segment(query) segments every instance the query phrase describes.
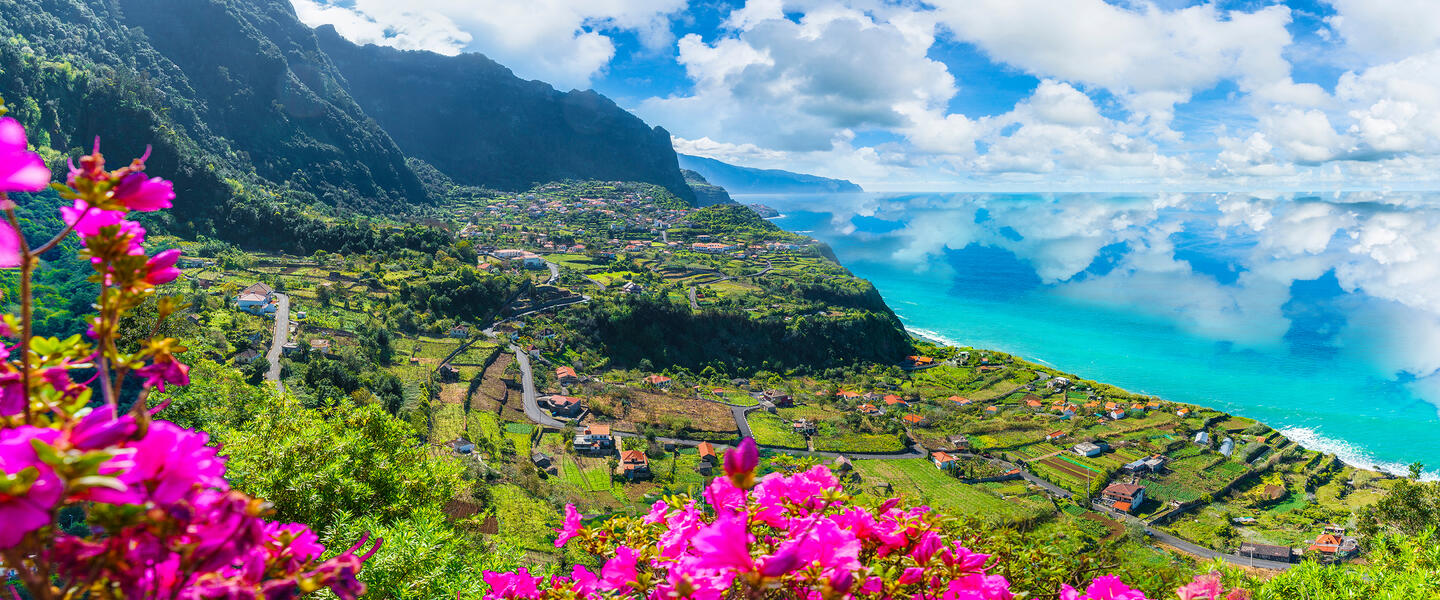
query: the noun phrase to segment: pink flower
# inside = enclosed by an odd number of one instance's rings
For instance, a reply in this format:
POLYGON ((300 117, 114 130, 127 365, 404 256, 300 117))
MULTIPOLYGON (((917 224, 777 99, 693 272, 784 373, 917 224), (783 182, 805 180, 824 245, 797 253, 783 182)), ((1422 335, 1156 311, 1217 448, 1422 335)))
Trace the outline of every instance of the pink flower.
POLYGON ((131 210, 142 212, 149 212, 171 207, 175 196, 172 183, 161 178, 151 178, 140 172, 132 172, 124 177, 112 190, 112 197, 118 202, 131 210))
POLYGON ((318 542, 318 536, 306 525, 299 523, 282 523, 267 522, 264 528, 271 541, 277 545, 279 549, 278 554, 293 561, 297 564, 302 564, 321 558, 326 548, 318 542))
POLYGON ((1124 584, 1116 575, 1106 575, 1094 579, 1085 591, 1085 595, 1078 597, 1082 600, 1147 600, 1142 592, 1132 589, 1124 584))
POLYGON ((941 552, 942 561, 948 566, 956 567, 963 572, 981 572, 990 555, 975 553, 964 547, 957 541, 954 545, 954 552, 947 549, 941 552))
POLYGON ((927 564, 936 552, 940 550, 942 543, 938 535, 933 531, 926 531, 913 543, 910 555, 918 564, 927 564))
POLYGON ((120 474, 118 478, 130 488, 123 492, 105 489, 91 489, 92 498, 97 501, 120 504, 137 504, 148 500, 162 505, 175 503, 197 486, 202 488, 229 489, 224 477, 224 461, 217 456, 216 449, 206 445, 207 437, 206 433, 187 430, 167 421, 153 421, 143 439, 126 445, 134 450, 134 467, 120 474))
POLYGON ((1181 600, 1218 600, 1223 593, 1223 589, 1219 573, 1213 571, 1206 574, 1196 576, 1192 582, 1179 588, 1176 592, 1181 600))
POLYGON ((124 213, 117 211, 109 211, 92 208, 84 200, 76 199, 71 207, 61 207, 60 212, 65 223, 72 226, 81 237, 91 237, 99 234, 102 228, 118 225, 124 220, 124 213))
POLYGON ((713 523, 701 529, 691 539, 692 549, 699 559, 701 568, 718 569, 732 568, 746 573, 755 567, 749 551, 749 546, 751 539, 745 517, 741 515, 722 515, 713 523))
POLYGON ((747 477, 753 474, 758 465, 758 448, 753 438, 746 438, 735 448, 726 452, 723 461, 724 471, 732 480, 741 477, 747 477))
POLYGON ((145 281, 153 286, 171 282, 180 275, 181 271, 174 266, 181 255, 181 251, 176 248, 158 253, 147 261, 145 281))
POLYGON ((51 180, 51 173, 40 156, 27 150, 26 134, 22 125, 11 117, 0 118, 0 192, 34 192, 45 188, 51 180))
POLYGON ((582 529, 581 516, 578 512, 573 504, 567 504, 565 511, 566 514, 563 527, 557 530, 558 536, 554 544, 556 548, 562 547, 570 540, 577 536, 582 529))
POLYGON ((19 233, 7 223, 0 221, 0 268, 10 268, 20 266, 22 261, 21 244, 19 233))
POLYGON ((638 552, 632 548, 625 546, 616 547, 614 556, 607 561, 602 568, 600 585, 604 590, 617 591, 630 587, 638 578, 638 552))
POLYGON ((1008 582, 1003 576, 993 575, 973 574, 951 580, 946 587, 945 593, 941 595, 942 600, 1010 600, 1015 596, 1010 592, 1008 582))
POLYGON ((596 590, 599 583, 599 578, 585 567, 582 565, 574 565, 572 569, 571 580, 573 590, 582 597, 590 595, 596 590))
POLYGON ((159 361, 138 369, 135 373, 145 379, 144 385, 148 387, 156 387, 163 392, 166 384, 179 385, 189 385, 188 371, 190 367, 182 363, 173 359, 159 361))
POLYGON ((538 584, 542 578, 530 575, 527 569, 521 568, 516 573, 484 572, 481 577, 491 589, 485 597, 488 600, 511 599, 534 599, 540 596, 538 584))
POLYGON ((644 523, 651 524, 657 524, 664 521, 669 508, 668 503, 663 500, 658 500, 653 503, 649 512, 643 520, 644 523))
POLYGON ((7 372, 0 375, 0 417, 20 414, 24 412, 28 399, 24 392, 21 375, 17 372, 7 372))
POLYGON ((70 432, 68 439, 73 446, 82 450, 95 450, 109 447, 119 443, 137 433, 138 427, 133 417, 126 415, 117 418, 113 407, 107 404, 93 410, 70 432))
POLYGON ((6 525, 0 528, 0 549, 8 549, 18 544, 25 534, 50 524, 50 511, 64 493, 64 484, 48 465, 41 463, 31 440, 52 444, 58 436, 58 431, 28 426, 14 428, 0 430, 0 522, 6 525))

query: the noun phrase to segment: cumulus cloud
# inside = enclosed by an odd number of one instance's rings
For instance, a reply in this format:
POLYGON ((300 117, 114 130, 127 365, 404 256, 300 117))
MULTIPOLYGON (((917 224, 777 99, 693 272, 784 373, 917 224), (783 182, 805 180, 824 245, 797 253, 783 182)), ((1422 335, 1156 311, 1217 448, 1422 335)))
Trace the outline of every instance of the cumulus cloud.
POLYGON ((1379 62, 1390 61, 1440 48, 1440 4, 1410 0, 1327 0, 1337 13, 1326 19, 1328 25, 1340 34, 1348 47, 1365 59, 1379 62))
POLYGON ((615 44, 606 32, 622 30, 635 32, 644 43, 657 49, 673 42, 668 18, 686 7, 686 0, 528 0, 522 3, 508 0, 408 0, 402 3, 389 0, 291 0, 301 20, 311 26, 330 24, 351 41, 439 52, 452 55, 463 51, 482 52, 527 78, 542 79, 559 87, 589 87, 590 81, 609 64, 615 53, 615 44))
POLYGON ((1148 3, 1135 10, 1098 0, 936 0, 942 24, 959 39, 977 45, 995 59, 1037 75, 1105 88, 1122 99, 1139 120, 1146 121, 1157 135, 1174 137, 1169 128, 1176 104, 1189 100, 1196 91, 1210 88, 1223 80, 1235 80, 1242 89, 1268 99, 1282 99, 1288 102, 1320 102, 1325 95, 1318 86, 1293 83, 1284 50, 1293 41, 1286 27, 1291 21, 1290 9, 1279 4, 1251 12, 1223 11, 1208 3, 1168 12, 1148 3))

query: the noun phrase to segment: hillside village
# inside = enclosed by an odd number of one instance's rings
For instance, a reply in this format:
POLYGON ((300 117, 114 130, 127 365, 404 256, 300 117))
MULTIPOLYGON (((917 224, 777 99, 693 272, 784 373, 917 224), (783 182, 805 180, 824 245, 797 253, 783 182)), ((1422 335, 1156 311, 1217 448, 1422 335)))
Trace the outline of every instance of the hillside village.
MULTIPOLYGON (((980 521, 1027 527, 1064 523, 1092 531, 1095 541, 1131 535, 1144 560, 1173 561, 1218 558, 1280 568, 1306 555, 1346 561, 1357 557, 1356 510, 1386 493, 1389 478, 1299 447, 1272 429, 1251 420, 1132 393, 997 352, 914 341, 915 353, 897 362, 844 368, 731 371, 721 364, 656 368, 648 359, 625 365, 604 358, 614 349, 573 316, 612 303, 659 302, 693 314, 727 310, 788 327, 812 318, 839 320, 871 310, 861 301, 835 303, 793 286, 801 280, 843 289, 864 287, 812 240, 774 229, 740 206, 680 209, 654 192, 590 182, 582 186, 553 184, 522 195, 482 199, 454 210, 455 248, 406 260, 222 253, 191 262, 183 285, 205 298, 191 319, 204 351, 318 403, 340 394, 394 403, 394 412, 415 425, 435 451, 453 454, 504 491, 499 501, 528 505, 573 502, 591 511, 623 511, 671 491, 698 490, 715 472, 717 456, 742 437, 755 437, 775 469, 797 461, 830 464, 861 497, 902 494, 980 521), (379 362, 375 391, 323 382, 326 362, 351 361, 378 342, 393 350, 379 362), (508 301, 462 315, 429 297, 427 310, 408 300, 419 289, 466 297, 465 286, 487 285, 508 301)), ((535 510, 496 510, 499 532, 547 531, 529 520, 554 518, 536 505, 535 510)), ((548 551, 537 538, 529 549, 548 551)))

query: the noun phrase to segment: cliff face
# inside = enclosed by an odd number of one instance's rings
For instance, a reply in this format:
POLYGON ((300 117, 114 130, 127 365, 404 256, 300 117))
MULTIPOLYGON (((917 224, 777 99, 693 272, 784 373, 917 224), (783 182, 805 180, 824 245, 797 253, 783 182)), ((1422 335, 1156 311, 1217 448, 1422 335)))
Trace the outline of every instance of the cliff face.
POLYGON ((337 69, 318 47, 313 31, 299 22, 287 0, 117 0, 126 25, 140 29, 149 44, 182 70, 211 131, 231 141, 237 150, 246 154, 259 176, 312 191, 331 204, 342 205, 358 196, 367 204, 385 208, 404 201, 421 202, 427 196, 416 174, 406 165, 404 154, 351 98, 337 69))
POLYGON ((864 192, 861 187, 849 181, 772 169, 759 169, 737 166, 713 159, 687 155, 679 155, 681 167, 698 172, 711 183, 723 187, 731 193, 741 194, 760 193, 778 194, 785 193, 819 193, 864 192))
POLYGON ((692 170, 682 169, 683 176, 696 195, 696 206, 707 206, 719 204, 729 204, 734 202, 725 189, 708 182, 704 176, 692 170))
POLYGON ((592 91, 559 92, 544 82, 521 80, 505 67, 478 53, 449 57, 423 51, 405 51, 370 45, 360 47, 339 36, 332 27, 324 26, 314 31, 321 47, 347 81, 349 91, 365 112, 383 127, 407 154, 428 162, 459 183, 505 189, 522 189, 537 183, 568 179, 630 180, 661 185, 690 203, 696 199, 680 172, 668 131, 652 128, 605 97, 592 91))

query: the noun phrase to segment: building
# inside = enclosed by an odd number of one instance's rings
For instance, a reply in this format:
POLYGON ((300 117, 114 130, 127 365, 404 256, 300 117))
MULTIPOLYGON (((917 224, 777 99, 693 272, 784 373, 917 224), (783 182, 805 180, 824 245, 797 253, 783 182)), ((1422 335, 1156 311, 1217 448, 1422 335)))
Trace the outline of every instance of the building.
POLYGON ((902 417, 903 420, 912 425, 917 426, 921 426, 925 424, 926 420, 924 416, 917 414, 907 414, 902 417))
POLYGON ((966 435, 961 434, 950 436, 947 440, 955 451, 965 451, 970 449, 971 443, 966 435))
POLYGON ((1204 431, 1199 431, 1194 438, 1193 443, 1198 446, 1208 447, 1210 444, 1210 438, 1208 432, 1204 431))
POLYGON ((461 339, 468 337, 470 332, 467 326, 461 325, 456 325, 450 329, 449 334, 448 332, 449 337, 461 339))
POLYGON ((627 450, 620 453, 620 460, 616 470, 617 474, 629 480, 645 479, 650 477, 648 458, 643 451, 635 450, 627 450))
POLYGON ((1113 483, 1106 487, 1101 493, 1101 502, 1121 512, 1130 513, 1144 503, 1144 487, 1136 484, 1122 483, 1113 483))
POLYGON ((1286 546, 1276 546, 1246 542, 1241 544, 1238 554, 1240 557, 1287 563, 1293 562, 1293 552, 1291 548, 1286 546))
POLYGON ((331 342, 327 339, 313 339, 309 341, 309 345, 312 352, 329 355, 331 351, 331 342))
POLYGON ((859 392, 845 390, 841 390, 836 393, 837 397, 849 400, 853 400, 862 396, 859 392))
POLYGON ((861 414, 870 415, 877 415, 881 414, 879 409, 875 406, 871 404, 863 404, 857 407, 857 409, 861 414))
POLYGON ((707 440, 700 443, 697 447, 699 462, 706 463, 713 465, 718 463, 718 457, 713 446, 707 440))
POLYGON ((556 375, 558 382, 562 385, 573 385, 579 383, 578 375, 573 367, 564 366, 556 368, 556 375))
POLYGON ((604 453, 614 449, 614 439, 611 434, 611 426, 604 424, 591 424, 579 430, 572 444, 577 452, 588 453, 604 453))
POLYGON ((921 368, 934 366, 935 362, 933 358, 926 356, 911 355, 913 356, 907 356, 906 360, 912 368, 921 368))
POLYGON ((948 398, 948 400, 955 403, 959 406, 967 406, 973 403, 973 400, 969 399, 965 397, 957 396, 952 396, 948 398))
POLYGON ((1062 431, 1053 431, 1046 435, 1045 439, 1047 442, 1054 441, 1062 437, 1066 434, 1062 431))
POLYGON ((776 389, 768 389, 763 392, 763 399, 768 401, 778 407, 790 407, 794 405, 793 399, 791 395, 780 390, 776 389))
POLYGON ((1233 452, 1234 446, 1234 442, 1232 439, 1227 437, 1222 442, 1218 452, 1224 456, 1229 457, 1233 452))
POLYGON ((904 399, 897 395, 893 394, 888 394, 883 397, 883 400, 887 407, 892 406, 908 406, 908 403, 904 399))
POLYGON ((791 425, 793 431, 798 434, 804 436, 814 435, 817 431, 816 424, 804 418, 794 421, 791 425))
POLYGON ((1164 467, 1166 460, 1164 456, 1159 454, 1148 457, 1139 459, 1123 466, 1122 470, 1133 474, 1152 473, 1161 471, 1164 467))
POLYGON ((658 374, 646 377, 643 381, 646 383, 659 389, 669 389, 673 382, 672 378, 658 374))
POLYGON ((1176 415, 1182 418, 1187 417, 1191 412, 1189 408, 1181 408, 1176 411, 1176 415))
POLYGON ((938 469, 947 470, 953 467, 955 463, 955 457, 943 451, 936 451, 931 453, 931 457, 932 461, 938 469))
POLYGON ((1089 457, 1097 456, 1104 452, 1107 446, 1092 442, 1083 442, 1073 446, 1072 451, 1078 455, 1089 457))
POLYGON ((579 398, 560 395, 548 396, 547 401, 549 409, 554 416, 571 418, 578 417, 583 411, 583 404, 579 398))
POLYGON ((1346 536, 1346 529, 1331 525, 1326 527, 1325 531, 1307 548, 1307 552, 1317 552, 1328 560, 1342 560, 1358 554, 1359 548, 1358 538, 1346 536))
POLYGON ((261 357, 260 353, 253 349, 248 349, 234 355, 233 361, 237 365, 247 365, 255 361, 261 357))
POLYGON ((621 291, 628 294, 639 294, 644 292, 645 290, 644 286, 633 281, 629 281, 622 286, 621 291))

